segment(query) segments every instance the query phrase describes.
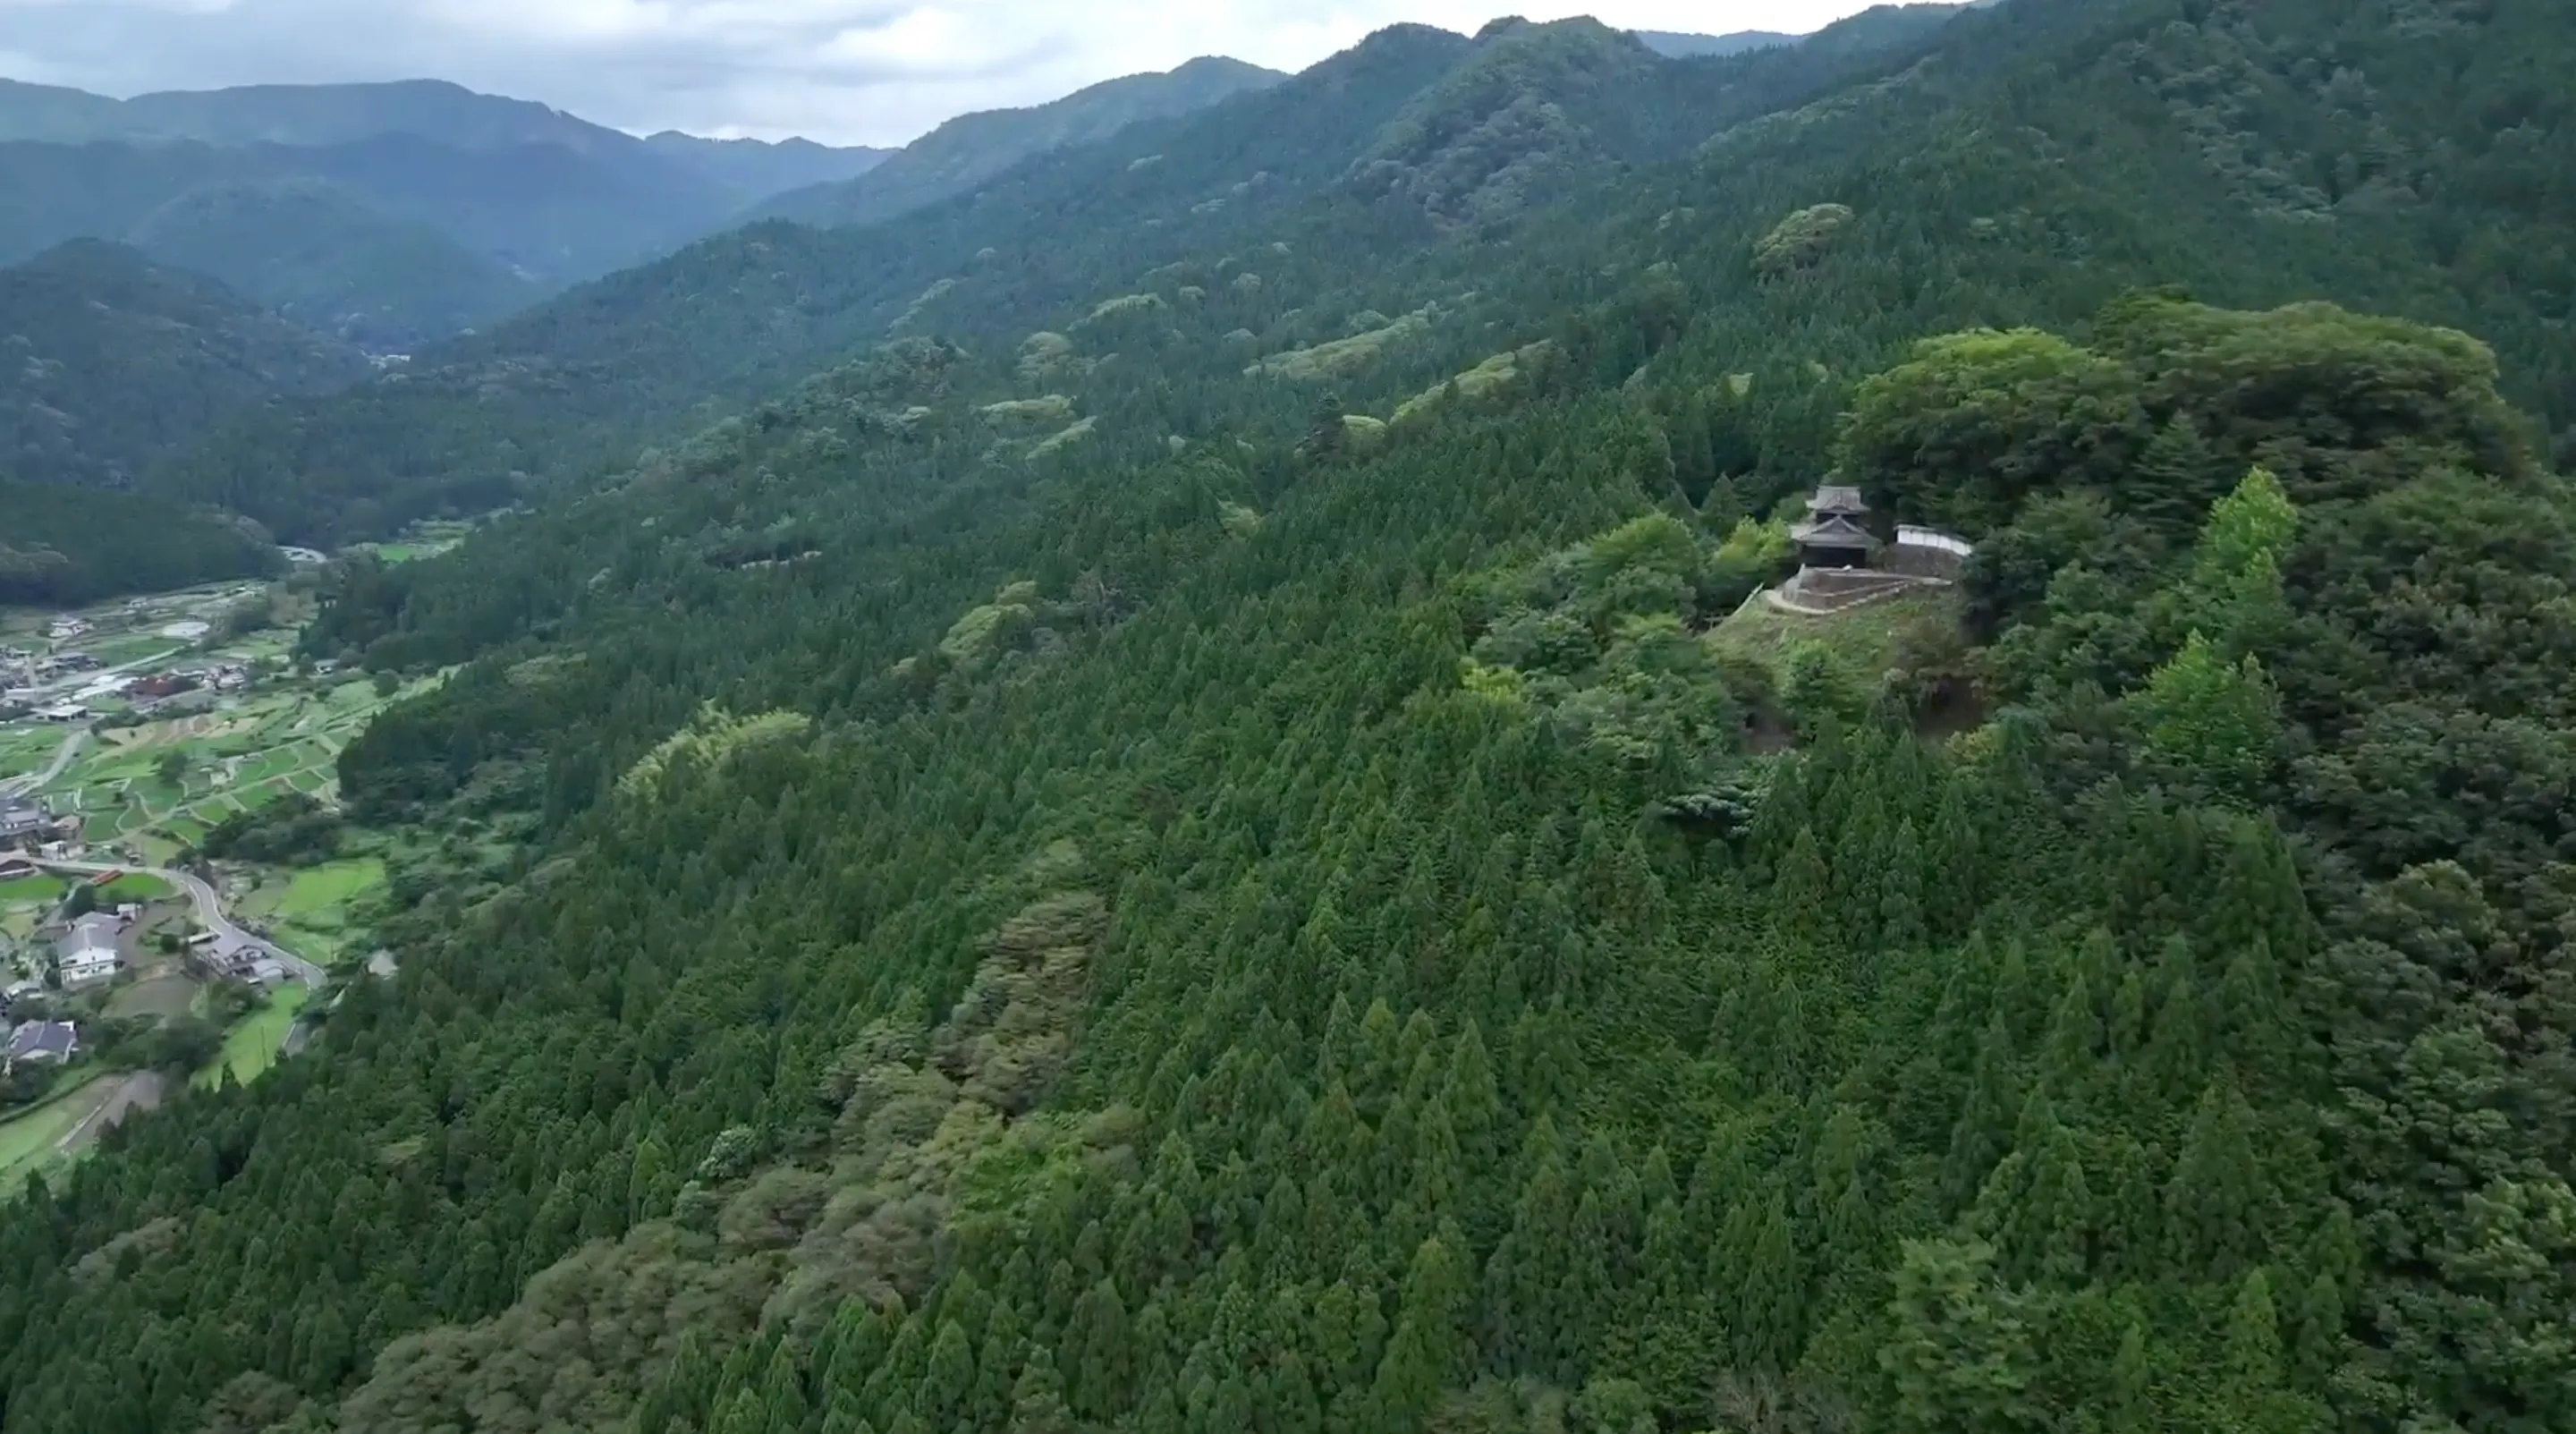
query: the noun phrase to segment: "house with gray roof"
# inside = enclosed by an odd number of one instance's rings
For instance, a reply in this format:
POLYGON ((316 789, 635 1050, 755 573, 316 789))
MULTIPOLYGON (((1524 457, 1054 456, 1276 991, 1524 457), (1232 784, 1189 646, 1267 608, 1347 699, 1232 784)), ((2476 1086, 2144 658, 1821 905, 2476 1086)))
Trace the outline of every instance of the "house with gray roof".
POLYGON ((62 1065, 75 1057, 80 1049, 76 1025, 70 1022, 52 1021, 29 1021, 18 1024, 10 1034, 4 1054, 0 1054, 0 1069, 14 1070, 21 1065, 62 1065))
POLYGON ((117 916, 105 913, 93 913, 78 918, 67 932, 56 939, 54 949, 62 985, 68 990, 114 978, 123 961, 117 938, 125 923, 117 916))
POLYGON ((18 797, 0 798, 0 850, 33 847, 43 840, 51 825, 50 815, 40 803, 18 797))

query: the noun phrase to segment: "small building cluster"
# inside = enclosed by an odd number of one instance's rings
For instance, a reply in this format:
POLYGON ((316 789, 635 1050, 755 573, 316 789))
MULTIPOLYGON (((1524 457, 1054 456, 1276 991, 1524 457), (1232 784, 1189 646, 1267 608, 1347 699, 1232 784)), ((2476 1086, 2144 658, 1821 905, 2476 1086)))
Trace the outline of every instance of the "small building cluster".
POLYGON ((31 797, 0 797, 0 859, 12 853, 55 853, 79 842, 83 820, 77 815, 55 815, 41 802, 31 797))
POLYGON ((1870 524, 1870 509, 1858 487, 1825 484, 1806 503, 1807 517, 1790 528, 1800 564, 1798 572, 1771 595, 1776 607, 1814 613, 1841 611, 1920 586, 1945 586, 1957 580, 1974 548, 1963 539, 1924 526, 1901 524, 1894 528, 1893 542, 1882 538, 1870 524))
POLYGON ((50 694, 58 690, 68 678, 100 669, 100 661, 83 652, 40 653, 17 647, 0 647, 0 712, 21 716, 54 705, 50 694))

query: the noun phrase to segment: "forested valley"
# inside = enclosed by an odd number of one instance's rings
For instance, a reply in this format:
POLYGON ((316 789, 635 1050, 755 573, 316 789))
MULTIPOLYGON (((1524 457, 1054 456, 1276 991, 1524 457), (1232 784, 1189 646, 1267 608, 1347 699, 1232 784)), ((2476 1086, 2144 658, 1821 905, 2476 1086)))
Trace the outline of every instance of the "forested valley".
POLYGON ((412 383, 276 407, 163 489, 333 525, 487 479, 524 504, 436 559, 339 567, 307 653, 446 682, 385 712, 340 758, 351 818, 411 834, 385 936, 401 974, 347 986, 305 1055, 123 1126, 94 1158, 0 1212, 0 1430, 12 1434, 958 1434, 2384 1431, 2532 1434, 2576 1428, 2576 489, 2572 491, 2576 12, 2537 0, 2014 0, 1947 18, 1870 15, 1797 48, 1676 62, 1581 21, 1460 37, 1400 28, 1279 85, 1022 166, 978 195, 855 234, 764 225, 573 295, 412 383), (1977 545, 1951 598, 1871 644, 1746 625, 1791 566, 1784 519, 1824 480, 1977 545))

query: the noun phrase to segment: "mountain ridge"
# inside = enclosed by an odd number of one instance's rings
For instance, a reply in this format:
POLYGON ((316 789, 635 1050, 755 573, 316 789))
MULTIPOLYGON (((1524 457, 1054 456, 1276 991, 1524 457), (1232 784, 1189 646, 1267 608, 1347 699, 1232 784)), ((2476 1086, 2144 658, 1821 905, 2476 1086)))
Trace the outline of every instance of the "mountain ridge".
POLYGON ((1715 35, 1686 32, 1635 30, 1630 32, 1642 43, 1669 58, 1687 58, 1730 55, 1749 50, 1793 45, 1805 37, 1797 33, 1762 31, 1741 31, 1715 35))
POLYGON ((1223 57, 1198 57, 1168 71, 1118 77, 1040 105, 978 112, 951 118, 850 181, 778 194, 752 212, 751 219, 784 218, 811 224, 840 225, 879 222, 968 190, 1032 155, 1103 138, 1132 122, 1183 113, 1288 78, 1279 73, 1223 57))
POLYGON ((275 317, 210 277, 157 263, 137 248, 78 238, 0 271, 0 346, 11 355, 0 367, 0 412, 8 413, 15 440, 0 446, 0 470, 18 479, 130 486, 151 454, 182 444, 234 412, 282 395, 328 391, 356 382, 372 368, 362 354, 275 317))

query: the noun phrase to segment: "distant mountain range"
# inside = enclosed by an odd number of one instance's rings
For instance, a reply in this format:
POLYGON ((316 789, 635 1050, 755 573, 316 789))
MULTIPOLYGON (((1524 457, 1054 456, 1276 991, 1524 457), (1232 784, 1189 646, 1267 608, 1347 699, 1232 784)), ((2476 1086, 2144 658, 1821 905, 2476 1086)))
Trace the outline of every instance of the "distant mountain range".
POLYGON ((1782 32, 1746 31, 1717 35, 1638 30, 1631 32, 1637 39, 1660 54, 1674 58, 1729 55, 1751 50, 1794 44, 1804 37, 1782 32))
POLYGON ((163 263, 196 270, 318 332, 379 352, 401 352, 490 322, 576 284, 655 258, 752 218, 789 217, 820 224, 873 223, 970 189, 1031 155, 1104 137, 1137 120, 1183 113, 1283 77, 1230 59, 1200 59, 1170 72, 1115 79, 1047 105, 961 116, 900 151, 659 133, 642 139, 533 102, 483 95, 443 81, 317 86, 260 86, 115 99, 75 90, 0 80, 0 265, 26 259, 76 237, 124 242, 163 263))
POLYGON ((442 80, 311 86, 270 85, 147 94, 123 101, 71 89, 0 80, 0 139, 61 143, 194 141, 221 146, 328 147, 400 134, 426 138, 459 150, 486 151, 545 144, 585 155, 680 155, 720 183, 747 192, 772 192, 782 153, 793 157, 784 167, 813 181, 855 174, 885 152, 872 149, 832 149, 808 141, 704 140, 671 132, 645 140, 531 101, 485 95, 442 80))
POLYGON ((749 139, 710 139, 668 130, 651 135, 645 142, 650 150, 694 167, 711 178, 760 194, 775 194, 802 187, 851 179, 872 169, 898 151, 868 147, 829 147, 801 138, 772 142, 749 139))
POLYGON ((642 139, 535 103, 484 95, 441 81, 329 86, 261 86, 113 99, 76 90, 0 81, 0 263, 24 259, 74 237, 123 241, 164 262, 198 270, 314 329, 380 350, 399 350, 491 320, 570 285, 652 257, 723 227, 772 193, 859 175, 885 156, 881 149, 835 149, 805 141, 706 140, 673 132, 642 139))
MULTIPOLYGON (((1729 125, 1814 101, 1874 65, 1835 35, 1756 65, 1756 55, 1687 64, 1660 58, 1638 39, 1589 21, 1493 24, 1474 37, 1401 25, 1283 82, 1259 81, 1187 113, 1129 123, 1103 139, 1044 151, 880 223, 745 225, 571 292, 475 335, 421 351, 404 375, 320 399, 281 401, 154 470, 159 490, 255 517, 288 541, 326 547, 383 533, 387 524, 521 498, 613 465, 616 445, 666 435, 793 383, 819 366, 914 328, 960 342, 1021 343, 1038 314, 1097 306, 1118 279, 1230 256, 1224 268, 1189 281, 1219 311, 1279 325, 1291 304, 1273 297, 1305 264, 1294 216, 1325 211, 1365 233, 1372 253, 1429 254, 1505 231, 1622 171, 1680 161, 1729 125)), ((878 178, 935 150, 934 135, 840 191, 861 215, 878 178)), ((1944 22, 1938 10, 1894 10, 1925 40, 1944 22)), ((1476 360, 1453 353, 1416 376, 1425 385, 1476 360)), ((1159 321, 1136 318, 1136 342, 1151 343, 1159 321)), ((1887 44, 1902 27, 1857 23, 1887 44)), ((998 117, 1033 127, 1037 110, 998 117)))
POLYGON ((1103 139, 1136 122, 1188 113, 1244 92, 1266 88, 1288 78, 1282 73, 1227 58, 1205 56, 1168 71, 1112 79, 1039 106, 972 113, 952 119, 855 177, 780 194, 759 209, 757 216, 824 225, 878 223, 970 190, 1033 155, 1103 139))
POLYGON ((1059 284, 1035 232, 977 219, 993 204, 1118 233, 1120 253, 1181 255, 1187 233, 1230 231, 1297 197, 1337 190, 1426 241, 1503 224, 1621 170, 1679 159, 1729 122, 1796 104, 1845 73, 1840 58, 1930 34, 1956 6, 1871 10, 1817 37, 1632 35, 1591 23, 1495 22, 1473 38, 1407 25, 1297 79, 1225 58, 1109 81, 1044 105, 963 115, 896 152, 622 133, 537 105, 435 84, 256 89, 114 101, 75 91, 0 84, 0 262, 18 262, 15 329, 43 361, 0 389, 14 423, 0 477, 127 485, 249 516, 296 540, 324 543, 380 532, 408 516, 486 508, 559 470, 596 462, 599 436, 667 420, 717 397, 746 398, 878 333, 936 297, 963 255, 994 246, 1017 255, 1008 288, 1028 304, 1059 284), (359 384, 358 350, 420 355, 397 379, 359 384), (1716 57, 1785 45, 1797 52, 1765 67, 1716 57), (276 315, 325 336, 289 345, 276 315), (235 362, 226 355, 294 351, 302 361, 235 362))

